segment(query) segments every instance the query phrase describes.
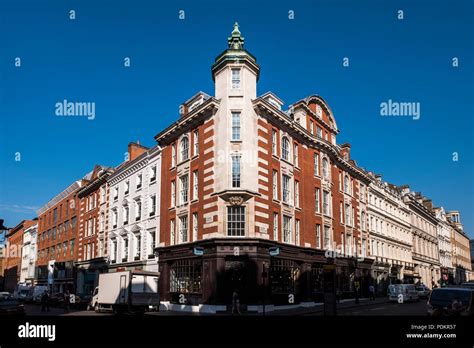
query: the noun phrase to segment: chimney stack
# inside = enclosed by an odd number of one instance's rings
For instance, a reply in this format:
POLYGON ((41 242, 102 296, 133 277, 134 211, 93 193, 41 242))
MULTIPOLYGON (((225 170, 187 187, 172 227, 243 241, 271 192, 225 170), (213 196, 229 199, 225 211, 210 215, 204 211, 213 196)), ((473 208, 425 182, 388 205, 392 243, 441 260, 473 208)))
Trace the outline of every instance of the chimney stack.
POLYGON ((128 149, 129 161, 132 161, 141 155, 146 151, 150 148, 148 148, 139 144, 138 140, 137 143, 132 142, 128 144, 128 149))

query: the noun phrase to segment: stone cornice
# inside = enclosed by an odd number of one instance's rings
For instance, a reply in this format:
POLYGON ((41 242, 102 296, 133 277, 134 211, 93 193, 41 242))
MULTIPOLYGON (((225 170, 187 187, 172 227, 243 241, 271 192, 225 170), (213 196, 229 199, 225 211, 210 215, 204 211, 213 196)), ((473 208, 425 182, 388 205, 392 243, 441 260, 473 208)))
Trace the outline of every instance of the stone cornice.
POLYGON ((219 101, 213 97, 211 97, 195 109, 179 119, 171 125, 156 135, 154 138, 157 143, 161 145, 167 145, 180 135, 190 129, 202 120, 209 116, 214 114, 217 110, 219 106, 219 101))

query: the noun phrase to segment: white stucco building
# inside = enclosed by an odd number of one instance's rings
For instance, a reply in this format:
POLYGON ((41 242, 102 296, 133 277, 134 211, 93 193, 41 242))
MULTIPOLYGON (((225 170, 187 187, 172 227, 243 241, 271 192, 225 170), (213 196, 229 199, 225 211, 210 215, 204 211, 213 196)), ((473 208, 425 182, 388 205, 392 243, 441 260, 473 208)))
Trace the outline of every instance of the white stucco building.
POLYGON ((37 242, 37 238, 38 224, 35 224, 26 229, 23 236, 22 257, 21 263, 20 284, 30 285, 34 285, 35 271, 35 266, 37 250, 36 246, 37 242))
POLYGON ((412 256, 415 267, 415 283, 422 283, 431 289, 434 286, 440 286, 439 281, 441 277, 438 244, 437 220, 435 215, 432 210, 432 201, 424 197, 419 193, 411 192, 408 186, 403 186, 401 190, 403 194, 403 199, 410 209, 411 215, 410 221, 413 241, 413 251, 412 256))
POLYGON ((388 285, 393 283, 410 281, 413 276, 412 243, 412 239, 410 227, 410 211, 402 198, 401 194, 395 186, 383 181, 381 176, 369 173, 372 179, 369 189, 368 202, 368 221, 370 236, 371 255, 375 258, 372 271, 377 287, 378 292, 385 292, 388 285))
POLYGON ((439 254, 441 277, 441 283, 448 284, 449 279, 454 276, 454 271, 452 259, 452 251, 451 230, 452 228, 446 214, 444 207, 433 208, 434 212, 438 221, 437 229, 439 254))
POLYGON ((129 159, 117 168, 107 180, 110 205, 108 211, 109 218, 107 226, 109 239, 109 270, 113 271, 117 269, 140 269, 148 271, 158 271, 157 261, 153 251, 159 242, 160 204, 160 193, 161 151, 159 147, 148 148, 132 142, 129 146, 129 159))

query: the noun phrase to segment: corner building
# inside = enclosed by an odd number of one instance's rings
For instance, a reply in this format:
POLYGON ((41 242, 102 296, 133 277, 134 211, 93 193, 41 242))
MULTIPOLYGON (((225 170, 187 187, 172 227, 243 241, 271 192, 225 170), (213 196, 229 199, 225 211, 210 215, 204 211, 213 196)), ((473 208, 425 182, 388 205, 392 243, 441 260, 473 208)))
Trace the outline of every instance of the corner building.
POLYGON ((212 77, 215 83, 215 97, 200 92, 181 105, 181 118, 154 137, 162 150, 160 242, 155 250, 158 256, 162 302, 170 309, 180 309, 186 303, 188 309, 213 312, 225 309, 231 302, 233 290, 239 289, 241 301, 250 310, 259 310, 263 296, 267 304, 279 305, 322 300, 322 267, 329 262, 336 264, 337 284, 343 295, 352 296, 356 279, 361 281, 363 293, 369 285, 371 263, 368 237, 367 214, 367 188, 371 180, 350 157, 350 144, 338 145, 335 139, 339 131, 330 108, 321 97, 313 95, 294 103, 285 112, 282 108, 284 103, 271 91, 257 97, 257 86, 260 70, 255 57, 244 49, 244 40, 236 24, 226 50, 217 57, 212 67, 212 77), (279 247, 278 255, 270 256, 269 247, 279 247))

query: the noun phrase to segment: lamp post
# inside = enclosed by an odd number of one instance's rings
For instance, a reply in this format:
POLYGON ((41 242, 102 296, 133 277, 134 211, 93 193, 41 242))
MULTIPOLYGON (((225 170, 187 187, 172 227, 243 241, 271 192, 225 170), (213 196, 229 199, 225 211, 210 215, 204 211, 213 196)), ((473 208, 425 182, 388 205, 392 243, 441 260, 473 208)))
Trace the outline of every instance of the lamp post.
POLYGON ((2 219, 0 219, 0 245, 4 243, 5 241, 6 236, 8 229, 8 228, 4 226, 4 220, 2 219))
MULTIPOLYGON (((0 219, 0 248, 4 248, 6 235, 8 230, 8 228, 4 226, 4 220, 2 219, 0 219)), ((3 271, 4 273, 3 267, 0 267, 1 268, 0 279, 1 280, 0 285, 0 290, 4 291, 3 290, 4 286, 3 281, 4 283, 3 275, 3 271)), ((6 256, 5 254, 1 255, 2 258, 6 256)))

